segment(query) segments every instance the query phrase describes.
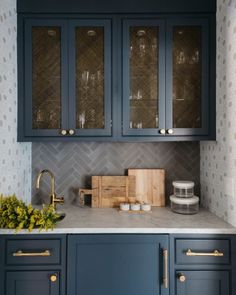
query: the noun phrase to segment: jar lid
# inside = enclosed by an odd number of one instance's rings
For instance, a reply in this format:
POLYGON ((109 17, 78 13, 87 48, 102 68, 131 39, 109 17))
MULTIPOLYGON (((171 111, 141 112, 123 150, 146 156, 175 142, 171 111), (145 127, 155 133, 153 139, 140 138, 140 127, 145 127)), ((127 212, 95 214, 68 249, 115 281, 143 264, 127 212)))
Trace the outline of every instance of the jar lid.
POLYGON ((190 189, 194 187, 194 182, 192 181, 173 181, 172 184, 174 187, 181 189, 190 189))
POLYGON ((183 205, 194 205, 198 203, 199 201, 199 197, 195 196, 194 196, 190 198, 180 198, 176 197, 173 195, 171 195, 170 198, 171 201, 176 204, 183 205))

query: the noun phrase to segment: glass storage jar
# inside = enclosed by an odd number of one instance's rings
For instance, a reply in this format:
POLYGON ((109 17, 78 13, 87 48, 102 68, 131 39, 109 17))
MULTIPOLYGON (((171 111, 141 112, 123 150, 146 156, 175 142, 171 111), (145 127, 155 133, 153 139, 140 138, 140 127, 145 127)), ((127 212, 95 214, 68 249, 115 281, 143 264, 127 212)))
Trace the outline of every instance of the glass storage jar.
POLYGON ((174 193, 175 196, 181 198, 190 198, 194 196, 194 182, 190 181, 173 181, 174 193))
POLYGON ((170 195, 171 207, 172 211, 177 213, 189 215, 198 213, 199 209, 199 197, 195 196, 194 196, 191 198, 179 198, 172 195, 171 197, 170 195))

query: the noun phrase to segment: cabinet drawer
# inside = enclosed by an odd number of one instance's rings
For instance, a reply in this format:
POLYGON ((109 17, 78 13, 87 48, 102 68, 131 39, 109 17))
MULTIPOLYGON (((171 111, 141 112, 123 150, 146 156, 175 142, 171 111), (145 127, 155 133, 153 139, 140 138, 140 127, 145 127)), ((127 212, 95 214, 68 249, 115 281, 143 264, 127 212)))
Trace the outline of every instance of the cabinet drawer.
POLYGON ((35 265, 60 264, 61 258, 61 239, 8 239, 6 242, 6 265, 35 265))
POLYGON ((222 239, 175 239, 175 263, 178 264, 230 264, 230 240, 226 239, 220 240, 222 239))

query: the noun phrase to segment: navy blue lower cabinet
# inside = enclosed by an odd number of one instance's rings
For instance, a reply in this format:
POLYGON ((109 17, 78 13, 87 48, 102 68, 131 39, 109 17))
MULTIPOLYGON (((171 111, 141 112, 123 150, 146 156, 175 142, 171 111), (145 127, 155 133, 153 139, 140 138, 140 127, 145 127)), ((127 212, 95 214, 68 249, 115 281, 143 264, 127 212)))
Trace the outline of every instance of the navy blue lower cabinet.
POLYGON ((8 271, 6 274, 6 295, 56 295, 60 294, 60 275, 58 272, 52 271, 8 271))
POLYGON ((33 234, 31 235, 3 235, 0 239, 0 295, 65 295, 66 275, 66 235, 33 234))
POLYGON ((234 236, 228 235, 204 235, 196 234, 192 235, 188 234, 183 235, 178 234, 176 235, 170 235, 170 276, 171 280, 170 295, 235 295, 236 286, 234 280, 236 268, 235 267, 235 256, 234 252, 235 244, 235 240, 234 236))
POLYGON ((230 275, 229 271, 182 271, 176 271, 176 295, 200 295, 198 294, 205 295, 230 295, 230 275))
POLYGON ((4 241, 1 235, 0 237, 0 294, 4 294, 4 241))
POLYGON ((168 236, 162 235, 70 235, 68 238, 68 263, 67 267, 68 271, 67 292, 68 295, 129 295, 133 294, 138 295, 165 295, 169 294, 168 262, 165 258, 165 250, 168 250, 168 236))

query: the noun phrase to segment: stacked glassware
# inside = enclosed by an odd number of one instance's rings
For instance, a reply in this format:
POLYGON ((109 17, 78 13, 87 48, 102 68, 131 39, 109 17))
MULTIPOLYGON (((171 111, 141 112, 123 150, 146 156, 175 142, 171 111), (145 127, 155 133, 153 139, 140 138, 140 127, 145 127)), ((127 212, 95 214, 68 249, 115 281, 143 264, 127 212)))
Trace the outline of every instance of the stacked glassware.
POLYGON ((199 197, 194 195, 194 182, 190 181, 173 181, 172 185, 173 185, 174 190, 174 194, 170 196, 171 206, 172 211, 177 213, 184 214, 196 214, 199 210, 199 197))

